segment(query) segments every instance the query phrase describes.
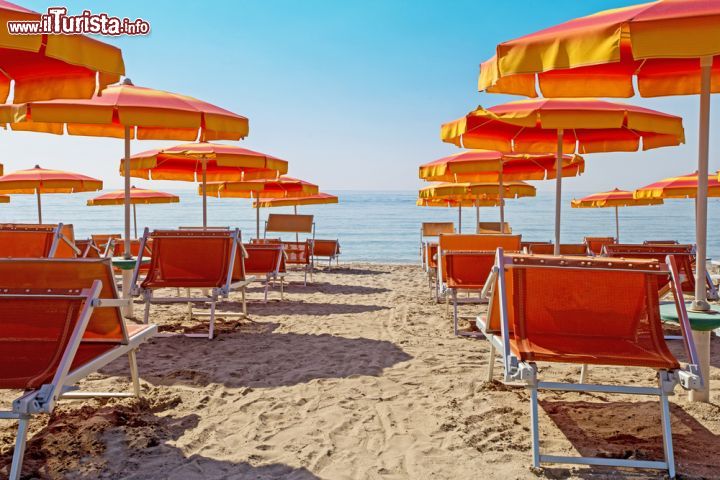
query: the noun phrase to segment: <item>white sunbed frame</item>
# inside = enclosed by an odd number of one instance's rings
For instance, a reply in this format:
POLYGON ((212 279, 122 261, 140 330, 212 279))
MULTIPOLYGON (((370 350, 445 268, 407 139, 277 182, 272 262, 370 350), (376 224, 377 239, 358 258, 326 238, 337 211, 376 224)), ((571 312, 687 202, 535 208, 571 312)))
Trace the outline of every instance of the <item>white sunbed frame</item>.
POLYGON ((143 321, 146 325, 149 321, 150 307, 151 303, 164 304, 188 302, 188 318, 193 316, 209 316, 209 328, 208 333, 184 333, 180 334, 166 333, 161 333, 156 336, 160 337, 183 336, 195 338, 207 338, 211 340, 214 338, 216 309, 217 302, 228 298, 231 291, 240 289, 242 297, 242 313, 223 313, 223 316, 247 318, 247 307, 245 287, 255 281, 255 276, 246 276, 244 280, 233 282, 232 278, 234 263, 238 249, 244 254, 245 250, 240 239, 240 229, 230 231, 233 241, 230 255, 228 272, 225 284, 221 287, 212 288, 209 292, 203 288, 204 296, 191 297, 187 288, 187 296, 165 297, 155 297, 151 288, 145 289, 138 283, 139 277, 139 271, 146 243, 150 232, 147 226, 144 231, 135 268, 133 274, 131 295, 136 296, 142 296, 145 304, 143 321), (192 302, 199 302, 210 303, 210 312, 193 312, 192 307, 192 302))
MULTIPOLYGON (((684 302, 674 258, 668 257, 667 262, 672 279, 672 286, 684 339, 686 352, 690 362, 685 369, 658 371, 658 387, 640 387, 620 385, 594 384, 582 383, 574 384, 538 381, 536 362, 520 362, 510 350, 508 317, 508 301, 505 283, 505 271, 503 249, 498 247, 496 258, 496 265, 490 275, 483 293, 491 300, 495 287, 500 297, 501 333, 500 338, 492 333, 487 333, 487 325, 480 316, 476 322, 490 342, 491 349, 488 367, 488 379, 492 381, 492 375, 496 350, 501 350, 505 383, 523 384, 531 391, 530 408, 533 460, 533 466, 539 468, 542 463, 554 463, 656 469, 667 470, 670 478, 675 478, 675 467, 672 442, 671 423, 668 398, 673 393, 675 386, 679 384, 686 390, 702 388, 703 382, 702 374, 699 367, 699 359, 692 336, 690 324, 684 302), (538 417, 538 389, 557 391, 590 392, 658 396, 660 401, 664 454, 664 461, 653 461, 595 457, 547 455, 541 453, 540 448, 538 417)), ((489 323, 491 312, 488 310, 487 317, 489 323)), ((544 268, 540 266, 528 268, 544 268)))
POLYGON ((155 334, 157 326, 153 325, 129 339, 122 315, 118 312, 124 339, 121 344, 74 370, 70 370, 84 333, 95 308, 109 307, 118 309, 126 304, 127 300, 113 299, 101 299, 102 280, 95 280, 90 289, 84 289, 78 294, 62 294, 44 293, 0 294, 0 297, 30 297, 39 299, 56 298, 85 299, 83 310, 79 314, 78 320, 51 382, 31 391, 26 392, 12 403, 12 409, 8 411, 0 411, 0 419, 18 420, 18 426, 15 446, 10 469, 9 480, 19 480, 27 441, 28 426, 32 415, 52 412, 56 403, 60 400, 71 399, 140 397, 141 395, 136 355, 137 348, 155 334), (132 393, 112 392, 92 392, 78 391, 74 385, 84 378, 124 355, 128 355, 132 388, 132 393))

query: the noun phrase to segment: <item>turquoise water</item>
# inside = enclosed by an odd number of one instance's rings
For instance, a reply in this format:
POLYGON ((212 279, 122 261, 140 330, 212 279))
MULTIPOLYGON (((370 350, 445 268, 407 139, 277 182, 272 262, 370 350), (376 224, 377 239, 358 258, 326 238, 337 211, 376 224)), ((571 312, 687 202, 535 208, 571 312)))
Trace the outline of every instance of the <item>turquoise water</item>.
MULTIPOLYGON (((457 209, 415 207, 416 192, 378 192, 340 191, 330 192, 340 196, 340 204, 299 207, 299 213, 315 214, 317 238, 339 238, 343 249, 342 259, 349 261, 395 262, 417 262, 419 227, 422 221, 457 221, 457 209)), ((620 210, 621 238, 623 242, 640 242, 645 239, 676 239, 682 242, 694 242, 693 200, 672 200, 661 206, 626 208, 620 210)), ((122 232, 123 207, 87 207, 84 202, 95 194, 47 195, 43 197, 43 214, 45 223, 55 222, 74 223, 77 238, 85 238, 91 233, 122 232)), ((516 233, 522 233, 524 240, 549 240, 553 239, 554 197, 553 192, 539 192, 536 198, 507 201, 506 218, 516 233)), ((191 190, 168 190, 181 196, 181 203, 166 205, 138 205, 137 210, 139 227, 168 228, 201 224, 201 198, 191 190)), ((570 209, 569 199, 585 195, 576 192, 564 194, 562 236, 564 243, 581 242, 584 235, 611 236, 615 232, 614 209, 570 209)), ((209 225, 232 225, 241 228, 245 239, 255 235, 255 214, 248 200, 209 198, 208 203, 209 225)), ((34 196, 15 195, 10 204, 0 204, 0 222, 36 222, 36 201, 34 196)), ((709 257, 720 257, 720 239, 719 228, 720 200, 711 198, 709 206, 708 247, 709 257)), ((463 215, 464 231, 470 234, 475 216, 474 209, 466 208, 463 215)), ((481 220, 498 221, 497 209, 481 208, 481 220)), ((262 209, 262 219, 270 212, 291 213, 292 207, 262 209)))

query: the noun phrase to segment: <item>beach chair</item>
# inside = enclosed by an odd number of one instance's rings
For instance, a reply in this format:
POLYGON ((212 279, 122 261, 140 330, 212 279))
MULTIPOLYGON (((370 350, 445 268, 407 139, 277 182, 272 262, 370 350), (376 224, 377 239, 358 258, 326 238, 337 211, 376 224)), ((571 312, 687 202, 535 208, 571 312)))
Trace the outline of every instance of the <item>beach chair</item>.
MULTIPOLYGON (((663 263, 668 255, 674 256, 680 276, 680 283, 683 292, 693 294, 695 290, 695 280, 694 271, 695 249, 694 245, 688 244, 613 244, 604 246, 602 253, 603 256, 618 258, 630 258, 653 259, 663 263)), ((709 299, 717 299, 719 294, 709 274, 706 274, 706 282, 709 299)), ((664 282, 658 282, 659 294, 662 297, 670 291, 670 284, 668 280, 664 282)))
POLYGON ((0 224, 0 258, 75 258, 82 253, 75 245, 72 225, 59 223, 60 224, 0 224))
MULTIPOLYGON (((584 244, 560 244, 560 255, 587 256, 587 246, 584 244)), ((554 255, 554 245, 552 244, 534 244, 530 246, 528 253, 546 255, 554 255)))
POLYGON ((247 311, 245 295, 247 286, 256 278, 245 276, 242 244, 239 230, 156 230, 151 232, 146 228, 142 237, 139 251, 144 252, 149 240, 154 246, 146 278, 139 284, 139 277, 142 254, 138 254, 138 261, 132 277, 133 295, 142 295, 145 304, 144 323, 148 322, 151 304, 188 303, 188 316, 197 315, 209 315, 209 329, 207 334, 184 334, 190 337, 206 337, 210 339, 214 337, 216 306, 219 300, 227 299, 231 291, 240 290, 242 297, 242 313, 224 313, 224 316, 247 316, 247 311), (186 289, 189 294, 185 297, 157 297, 154 291, 164 288, 186 289), (209 314, 193 312, 191 302, 203 302, 211 304, 209 314), (199 289, 208 293, 195 297, 190 295, 190 289, 199 289))
POLYGON ((529 253, 533 245, 553 245, 553 241, 522 241, 521 244, 521 251, 527 253, 529 253))
POLYGON ((335 260, 337 266, 339 263, 340 247, 339 240, 314 239, 313 244, 313 249, 312 254, 314 259, 325 258, 328 260, 328 268, 332 267, 332 261, 335 260))
POLYGON ((279 280, 280 284, 280 292, 281 300, 284 300, 284 272, 282 272, 284 263, 284 252, 282 244, 264 244, 252 243, 243 245, 246 253, 244 260, 245 274, 254 276, 264 283, 264 302, 267 303, 268 297, 268 290, 272 283, 279 280))
POLYGON ((676 240, 647 240, 642 243, 645 245, 676 245, 680 243, 676 240))
POLYGON ((479 222, 478 224, 477 233, 484 234, 512 234, 512 229, 508 223, 504 221, 504 228, 501 232, 501 222, 479 222))
POLYGON ((287 265, 295 265, 301 267, 304 273, 304 285, 307 285, 307 278, 309 273, 312 281, 312 273, 314 265, 313 248, 315 233, 314 215, 286 214, 269 214, 265 224, 263 239, 267 239, 267 233, 296 233, 296 241, 281 241, 286 256, 285 261, 287 265), (298 237, 300 233, 308 234, 312 236, 304 241, 300 241, 298 237))
POLYGON ((446 303, 452 302, 453 308, 453 328, 455 336, 476 336, 475 332, 464 332, 459 330, 459 318, 468 318, 459 315, 458 308, 460 303, 480 302, 484 300, 480 295, 494 262, 496 248, 502 247, 510 251, 520 252, 521 235, 456 234, 444 235, 439 236, 438 256, 439 280, 443 284, 439 288, 446 293, 446 303), (462 292, 468 293, 467 298, 461 299, 458 295, 462 292), (470 294, 477 294, 477 298, 472 298, 470 294))
POLYGON ((17 480, 20 476, 29 422, 32 415, 51 413, 59 400, 101 397, 120 397, 141 396, 136 357, 136 350, 156 332, 155 325, 130 325, 122 320, 120 309, 127 301, 118 299, 109 259, 0 259, 0 364, 0 389, 24 390, 23 394, 13 402, 10 410, 0 411, 0 418, 19 421, 9 478, 17 480), (80 380, 97 371, 126 354, 129 360, 132 391, 128 392, 80 392, 75 386, 80 380))
POLYGON ((121 234, 91 234, 91 239, 99 249, 103 252, 103 256, 111 257, 116 255, 116 245, 123 242, 121 234))
MULTIPOLYGON (((504 381, 521 382, 531 391, 530 411, 533 464, 536 468, 545 463, 558 463, 665 469, 673 478, 675 473, 668 397, 679 383, 684 389, 700 389, 703 381, 678 278, 674 257, 669 257, 666 264, 651 260, 635 260, 506 254, 499 248, 494 268, 485 293, 491 296, 490 307, 486 316, 478 318, 478 324, 491 340, 491 355, 488 372, 491 376, 496 350, 500 350, 504 367, 504 381), (538 392, 542 390, 648 395, 658 397, 660 401, 664 452, 664 461, 601 457, 572 457, 541 454, 538 421, 538 392), (538 380, 537 362, 649 368, 657 370, 658 386, 575 384, 538 380), (672 276, 674 298, 689 364, 684 369, 668 349, 663 336, 656 290, 658 280, 672 276)), ((636 374, 628 372, 618 378, 625 383, 636 383, 636 374)))
POLYGON ((617 243, 614 237, 585 237, 583 242, 587 247, 587 255, 600 255, 604 246, 617 243))
POLYGON ((429 264, 429 253, 427 247, 428 243, 437 244, 437 238, 442 234, 455 234, 454 222, 424 222, 421 224, 420 235, 420 244, 421 264, 426 272, 430 273, 429 264))

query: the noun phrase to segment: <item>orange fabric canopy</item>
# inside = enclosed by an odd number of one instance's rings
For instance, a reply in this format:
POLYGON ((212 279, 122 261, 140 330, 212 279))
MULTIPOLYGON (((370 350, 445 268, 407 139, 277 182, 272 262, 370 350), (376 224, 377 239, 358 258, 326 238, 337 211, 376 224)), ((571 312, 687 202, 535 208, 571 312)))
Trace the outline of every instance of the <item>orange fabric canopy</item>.
MULTIPOLYGON (((160 180, 201 181, 203 160, 206 164, 207 181, 235 181, 265 179, 274 179, 288 171, 288 162, 273 156, 232 145, 217 144, 206 142, 198 142, 179 145, 167 148, 151 150, 133 155, 130 162, 131 177, 160 180)), ((121 160, 120 173, 124 173, 124 160, 121 160)))
POLYGON ((565 154, 625 151, 638 151, 641 138, 643 150, 667 146, 674 146, 685 142, 682 118, 640 107, 594 99, 536 99, 515 101, 485 109, 480 107, 459 119, 443 125, 441 129, 441 137, 443 141, 467 148, 478 148, 509 152, 545 153, 557 150, 557 130, 564 129, 563 150, 565 154))
POLYGON ((44 169, 37 166, 35 168, 17 171, 0 177, 0 193, 11 194, 23 194, 72 193, 96 191, 101 190, 103 186, 103 181, 84 175, 65 171, 44 169))
MULTIPOLYGON (((175 195, 163 192, 133 187, 131 187, 130 194, 131 204, 154 204, 175 203, 179 203, 179 197, 175 195)), ((86 201, 88 206, 124 205, 124 190, 115 190, 86 201)))
MULTIPOLYGON (((423 188, 419 192, 419 198, 423 199, 464 200, 495 200, 499 201, 499 191, 500 185, 497 183, 436 183, 423 188)), ((503 184, 504 191, 503 198, 533 197, 536 193, 535 187, 521 181, 512 181, 503 184)))
POLYGON ((123 58, 119 48, 82 35, 11 35, 8 30, 8 21, 40 21, 40 14, 3 0, 0 0, 0 69, 3 73, 0 77, 0 102, 7 101, 12 81, 14 85, 14 103, 57 98, 90 98, 94 93, 119 80, 125 73, 123 58))
POLYGON ((626 191, 615 188, 614 190, 606 192, 596 193, 582 198, 578 200, 573 199, 571 203, 572 208, 601 208, 618 207, 639 206, 656 205, 663 204, 663 200, 658 198, 634 198, 633 191, 626 191))
POLYGON ((605 11, 566 22, 498 45, 495 56, 482 64, 478 85, 480 90, 537 97, 535 88, 536 80, 544 97, 602 96, 607 97, 629 97, 634 95, 632 78, 636 75, 639 93, 645 97, 696 94, 700 91, 700 57, 710 57, 712 64, 712 92, 720 91, 720 0, 664 0, 605 11))
MULTIPOLYGON (((638 189, 634 191, 634 197, 639 199, 696 198, 697 194, 698 178, 697 172, 691 174, 674 177, 670 177, 638 189)), ((708 197, 720 197, 720 184, 717 174, 708 175, 708 197)))
MULTIPOLYGON (((430 181, 453 182, 486 182, 499 181, 500 171, 504 180, 535 180, 554 179, 556 175, 556 154, 504 154, 498 151, 488 150, 470 150, 450 155, 420 166, 419 171, 419 178, 430 181)), ((571 177, 579 175, 584 171, 585 163, 583 158, 577 155, 563 155, 562 177, 571 177)))
MULTIPOLYGON (((319 190, 318 186, 305 181, 290 177, 284 176, 274 180, 256 180, 240 182, 215 182, 207 184, 207 195, 223 198, 286 198, 296 196, 311 195, 318 194, 319 190)), ((202 189, 199 187, 199 193, 202 194, 202 189)))
POLYGON ((196 140, 200 136, 202 140, 238 140, 247 136, 249 129, 247 118, 195 98, 170 92, 135 86, 127 82, 111 86, 102 91, 102 96, 95 96, 91 99, 55 100, 28 103, 22 106, 0 109, 0 120, 8 121, 17 120, 10 125, 13 130, 30 131, 61 134, 66 130, 71 135, 125 138, 125 127, 130 127, 130 138, 165 140, 196 140))
POLYGON ((283 198, 268 198, 253 202, 253 208, 262 207, 261 208, 291 206, 313 205, 324 204, 337 204, 339 200, 337 196, 321 192, 321 193, 304 196, 299 196, 283 198))
POLYGON ((429 207, 443 207, 447 208, 460 207, 495 207, 500 205, 500 199, 486 200, 473 200, 469 199, 461 200, 449 198, 418 198, 416 202, 416 206, 429 207))

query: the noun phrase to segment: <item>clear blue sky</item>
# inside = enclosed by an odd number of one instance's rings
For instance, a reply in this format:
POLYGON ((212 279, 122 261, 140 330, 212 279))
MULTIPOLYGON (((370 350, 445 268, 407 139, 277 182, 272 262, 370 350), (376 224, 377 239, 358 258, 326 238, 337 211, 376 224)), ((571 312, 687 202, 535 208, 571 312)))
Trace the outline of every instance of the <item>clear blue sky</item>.
MULTIPOLYGON (((74 1, 64 3, 72 14, 86 10, 149 20, 153 31, 149 36, 108 40, 123 49, 128 75, 135 84, 192 95, 249 117, 251 131, 243 145, 290 160, 290 174, 318 183, 323 189, 415 189, 423 184, 417 177, 417 165, 458 150, 439 141, 439 124, 462 115, 479 104, 489 106, 511 98, 476 92, 478 64, 493 54, 496 43, 572 18, 604 9, 635 3, 621 0, 488 1, 364 0, 239 0, 223 2, 125 0, 121 2, 74 1)), ((641 186, 663 177, 695 170, 698 104, 697 96, 650 100, 637 97, 629 101, 684 116, 687 145, 642 153, 589 155, 585 176, 565 182, 567 190, 590 191, 641 186)), ((119 140, 4 132, 0 160, 7 172, 37 164, 70 169, 102 178, 108 188, 122 185, 117 169, 123 146, 119 140)), ((711 171, 720 167, 714 156, 720 151, 720 108, 715 105, 712 121, 711 171)), ((22 5, 42 12, 59 2, 22 1, 22 5)), ((133 152, 171 143, 133 142, 133 152)), ((154 187, 165 188, 190 187, 184 183, 154 182, 154 187)), ((538 188, 552 189, 552 182, 540 182, 538 188)), ((139 187, 151 183, 137 180, 139 187)))

